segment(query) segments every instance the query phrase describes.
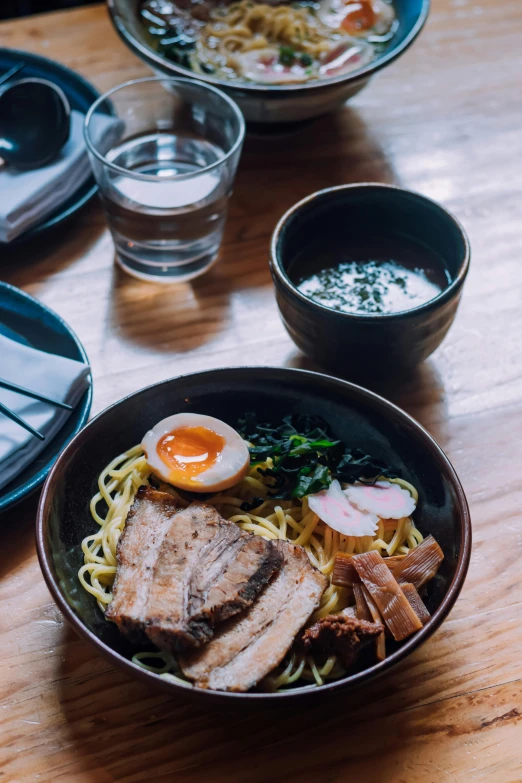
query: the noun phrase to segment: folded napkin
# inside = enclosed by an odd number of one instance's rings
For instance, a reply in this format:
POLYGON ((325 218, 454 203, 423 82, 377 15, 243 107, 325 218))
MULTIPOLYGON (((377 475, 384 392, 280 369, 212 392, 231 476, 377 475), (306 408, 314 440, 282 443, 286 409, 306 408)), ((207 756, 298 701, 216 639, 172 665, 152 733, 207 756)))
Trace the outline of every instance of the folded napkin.
MULTIPOLYGON (((88 178, 91 172, 83 131, 85 117, 82 113, 72 110, 71 115, 70 137, 57 157, 46 166, 28 171, 22 171, 8 165, 0 167, 0 241, 9 242, 46 218, 71 196, 88 178)), ((122 122, 111 116, 96 115, 93 119, 92 132, 93 140, 97 145, 109 148, 119 138, 122 128, 122 122)))
MULTIPOLYGON (((74 406, 78 403, 89 384, 90 366, 74 360, 40 351, 9 338, 0 324, 0 378, 74 406)), ((71 412, 31 398, 0 388, 0 401, 47 437, 41 441, 0 412, 0 490, 33 461, 50 442, 66 421, 71 412)))

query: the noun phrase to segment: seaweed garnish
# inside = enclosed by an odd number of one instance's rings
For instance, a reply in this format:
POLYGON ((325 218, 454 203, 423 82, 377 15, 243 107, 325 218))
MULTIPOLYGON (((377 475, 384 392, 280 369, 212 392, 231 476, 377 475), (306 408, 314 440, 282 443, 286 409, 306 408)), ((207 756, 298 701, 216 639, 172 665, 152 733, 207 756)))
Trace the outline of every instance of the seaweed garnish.
MULTIPOLYGON (((392 467, 356 448, 350 449, 332 435, 327 424, 321 417, 307 414, 294 414, 286 416, 278 427, 258 420, 256 414, 248 413, 238 423, 237 428, 242 437, 251 444, 249 448, 253 465, 265 462, 270 457, 273 462, 273 468, 259 469, 259 473, 270 480, 269 497, 276 499, 301 498, 309 494, 313 494, 329 487, 333 479, 348 483, 359 481, 372 484, 381 476, 394 479, 398 475, 392 467)), ((260 505, 261 499, 256 498, 250 503, 244 503, 241 508, 246 512, 260 505)))

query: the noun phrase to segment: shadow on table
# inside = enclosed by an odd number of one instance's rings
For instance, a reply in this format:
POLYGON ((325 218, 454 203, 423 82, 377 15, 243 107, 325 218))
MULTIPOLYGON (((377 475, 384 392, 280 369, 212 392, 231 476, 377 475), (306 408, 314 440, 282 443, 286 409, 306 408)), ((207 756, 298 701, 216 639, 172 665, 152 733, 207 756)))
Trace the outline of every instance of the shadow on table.
MULTIPOLYGON (((56 681, 57 694, 65 721, 62 726, 64 747, 73 746, 67 755, 71 780, 75 769, 82 770, 81 781, 140 783, 144 781, 186 783, 289 783, 300 781, 315 783, 345 779, 339 775, 344 763, 348 780, 357 772, 360 761, 367 771, 367 760, 379 750, 393 755, 395 765, 401 760, 400 725, 396 713, 407 704, 416 654, 387 677, 370 686, 313 702, 298 703, 294 706, 224 708, 185 697, 170 698, 153 692, 110 667, 85 643, 64 628, 63 662, 56 681), (91 779, 86 776, 87 770, 93 770, 91 779)), ((388 760, 372 778, 371 783, 390 783, 388 760)))
POLYGON ((35 523, 38 501, 40 492, 38 491, 16 505, 0 514, 0 546, 2 553, 0 560, 0 580, 18 569, 35 554, 35 523))
POLYGON ((111 329, 130 342, 168 354, 189 352, 214 339, 226 328, 230 318, 228 293, 216 285, 216 276, 213 270, 199 280, 178 284, 144 283, 125 273, 115 264, 113 272, 110 320, 111 329))
POLYGON ((45 234, 28 242, 0 248, 0 280, 22 288, 30 284, 34 284, 65 270, 79 259, 94 245, 106 228, 96 199, 84 207, 78 215, 45 234))
POLYGON ((411 415, 418 419, 421 424, 427 428, 436 439, 443 439, 445 430, 445 423, 447 416, 447 405, 443 381, 433 359, 429 359, 407 373, 402 374, 393 378, 377 380, 362 376, 343 374, 341 368, 335 372, 325 370, 296 349, 294 354, 286 364, 290 367, 328 373, 365 387, 371 390, 407 411, 411 415))
POLYGON ((249 187, 252 197, 256 199, 265 196, 273 199, 280 194, 273 191, 265 191, 260 184, 271 178, 286 189, 293 190, 297 200, 315 190, 335 185, 370 181, 393 183, 397 181, 397 176, 390 161, 379 142, 356 109, 345 107, 342 111, 322 117, 306 125, 295 133, 246 139, 239 169, 238 179, 240 184, 245 176, 249 176, 249 187), (263 179, 257 180, 253 173, 263 179))

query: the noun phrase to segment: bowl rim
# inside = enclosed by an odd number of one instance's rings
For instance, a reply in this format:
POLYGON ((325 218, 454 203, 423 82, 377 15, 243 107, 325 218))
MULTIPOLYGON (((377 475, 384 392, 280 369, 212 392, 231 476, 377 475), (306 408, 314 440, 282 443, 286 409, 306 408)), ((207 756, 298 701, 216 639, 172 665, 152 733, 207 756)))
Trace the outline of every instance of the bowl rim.
POLYGON ((417 20, 402 42, 364 67, 344 75, 309 82, 299 85, 263 85, 244 83, 234 84, 234 82, 216 78, 205 74, 196 74, 192 71, 170 62, 153 50, 143 44, 130 32, 116 5, 116 0, 107 0, 109 15, 116 30, 122 39, 141 59, 160 68, 167 68, 172 72, 210 84, 223 89, 235 90, 244 94, 267 93, 271 94, 300 93, 304 90, 308 92, 341 84, 362 80, 369 77, 399 57, 403 52, 407 50, 421 31, 425 24, 429 13, 431 0, 423 0, 417 20))
POLYGON ((469 567, 472 531, 469 508, 463 487, 453 466, 444 451, 424 427, 411 416, 393 403, 369 390, 344 380, 320 373, 293 368, 262 366, 236 366, 195 372, 169 378, 132 393, 110 405, 94 417, 69 443, 60 455, 46 481, 40 497, 36 520, 36 543, 38 559, 46 583, 59 609, 79 635, 93 644, 108 661, 131 676, 172 694, 179 692, 229 703, 253 702, 264 703, 269 699, 287 702, 315 694, 319 696, 345 688, 356 687, 383 674, 404 659, 436 631, 452 609, 460 593, 469 567), (461 530, 462 540, 455 573, 440 605, 425 626, 385 660, 359 672, 321 686, 310 686, 278 693, 238 693, 207 690, 168 681, 138 666, 110 647, 91 631, 75 613, 60 590, 59 580, 55 577, 51 552, 47 551, 46 533, 48 512, 52 505, 55 484, 59 479, 62 468, 89 435, 89 431, 124 402, 144 394, 154 388, 194 378, 211 381, 217 377, 226 378, 231 382, 238 372, 246 381, 260 373, 265 378, 268 372, 272 379, 284 382, 294 377, 299 386, 299 380, 305 378, 330 388, 333 386, 345 393, 347 399, 355 398, 388 415, 407 423, 419 436, 444 471, 453 488, 462 521, 461 530))
POLYGON ((329 187, 310 194, 289 208, 279 220, 273 232, 270 242, 269 262, 273 276, 295 297, 308 306, 335 318, 341 318, 347 321, 360 321, 368 323, 379 323, 385 321, 400 320, 436 309, 452 299, 463 285, 469 271, 471 256, 470 243, 466 231, 458 219, 447 209, 438 202, 418 192, 395 185, 375 182, 361 182, 329 187), (335 310, 312 299, 301 292, 290 278, 280 259, 279 247, 281 236, 286 224, 313 201, 328 197, 329 195, 349 191, 368 191, 372 189, 404 194, 418 201, 435 208, 457 228, 463 243, 464 256, 457 273, 451 283, 433 298, 418 306, 392 313, 363 313, 335 310))
POLYGON ((167 181, 186 181, 194 178, 194 172, 182 174, 169 175, 168 177, 138 173, 118 165, 109 160, 97 149, 92 140, 89 128, 92 117, 105 100, 112 106, 110 99, 115 93, 134 85, 152 82, 158 83, 167 82, 175 85, 188 86, 212 93, 227 104, 238 122, 238 132, 237 137, 229 150, 222 155, 218 160, 198 170, 197 177, 226 164, 241 148, 245 137, 246 127, 243 115, 237 104, 227 94, 210 84, 199 83, 194 80, 178 76, 155 75, 128 80, 114 87, 99 96, 90 107, 85 117, 83 125, 83 135, 89 152, 100 161, 102 165, 116 173, 135 180, 159 183, 167 181))

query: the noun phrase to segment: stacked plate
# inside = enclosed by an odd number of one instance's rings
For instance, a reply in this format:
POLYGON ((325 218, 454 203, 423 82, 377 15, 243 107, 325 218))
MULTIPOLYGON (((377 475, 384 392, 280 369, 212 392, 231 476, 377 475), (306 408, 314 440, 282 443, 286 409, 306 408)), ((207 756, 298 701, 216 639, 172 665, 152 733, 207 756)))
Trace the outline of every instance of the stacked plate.
MULTIPOLYGON (((5 339, 16 342, 26 347, 87 364, 88 360, 84 349, 77 337, 62 319, 39 302, 23 292, 5 283, 0 283, 0 336, 5 339)), ((42 450, 35 450, 35 458, 21 470, 0 489, 0 511, 7 509, 39 487, 45 479, 57 457, 69 441, 82 427, 87 421, 92 401, 92 387, 88 384, 72 412, 55 434, 48 437, 42 450)), ((5 436, 9 420, 2 418, 2 432, 5 436)), ((18 382, 22 385, 22 379, 18 382)))

